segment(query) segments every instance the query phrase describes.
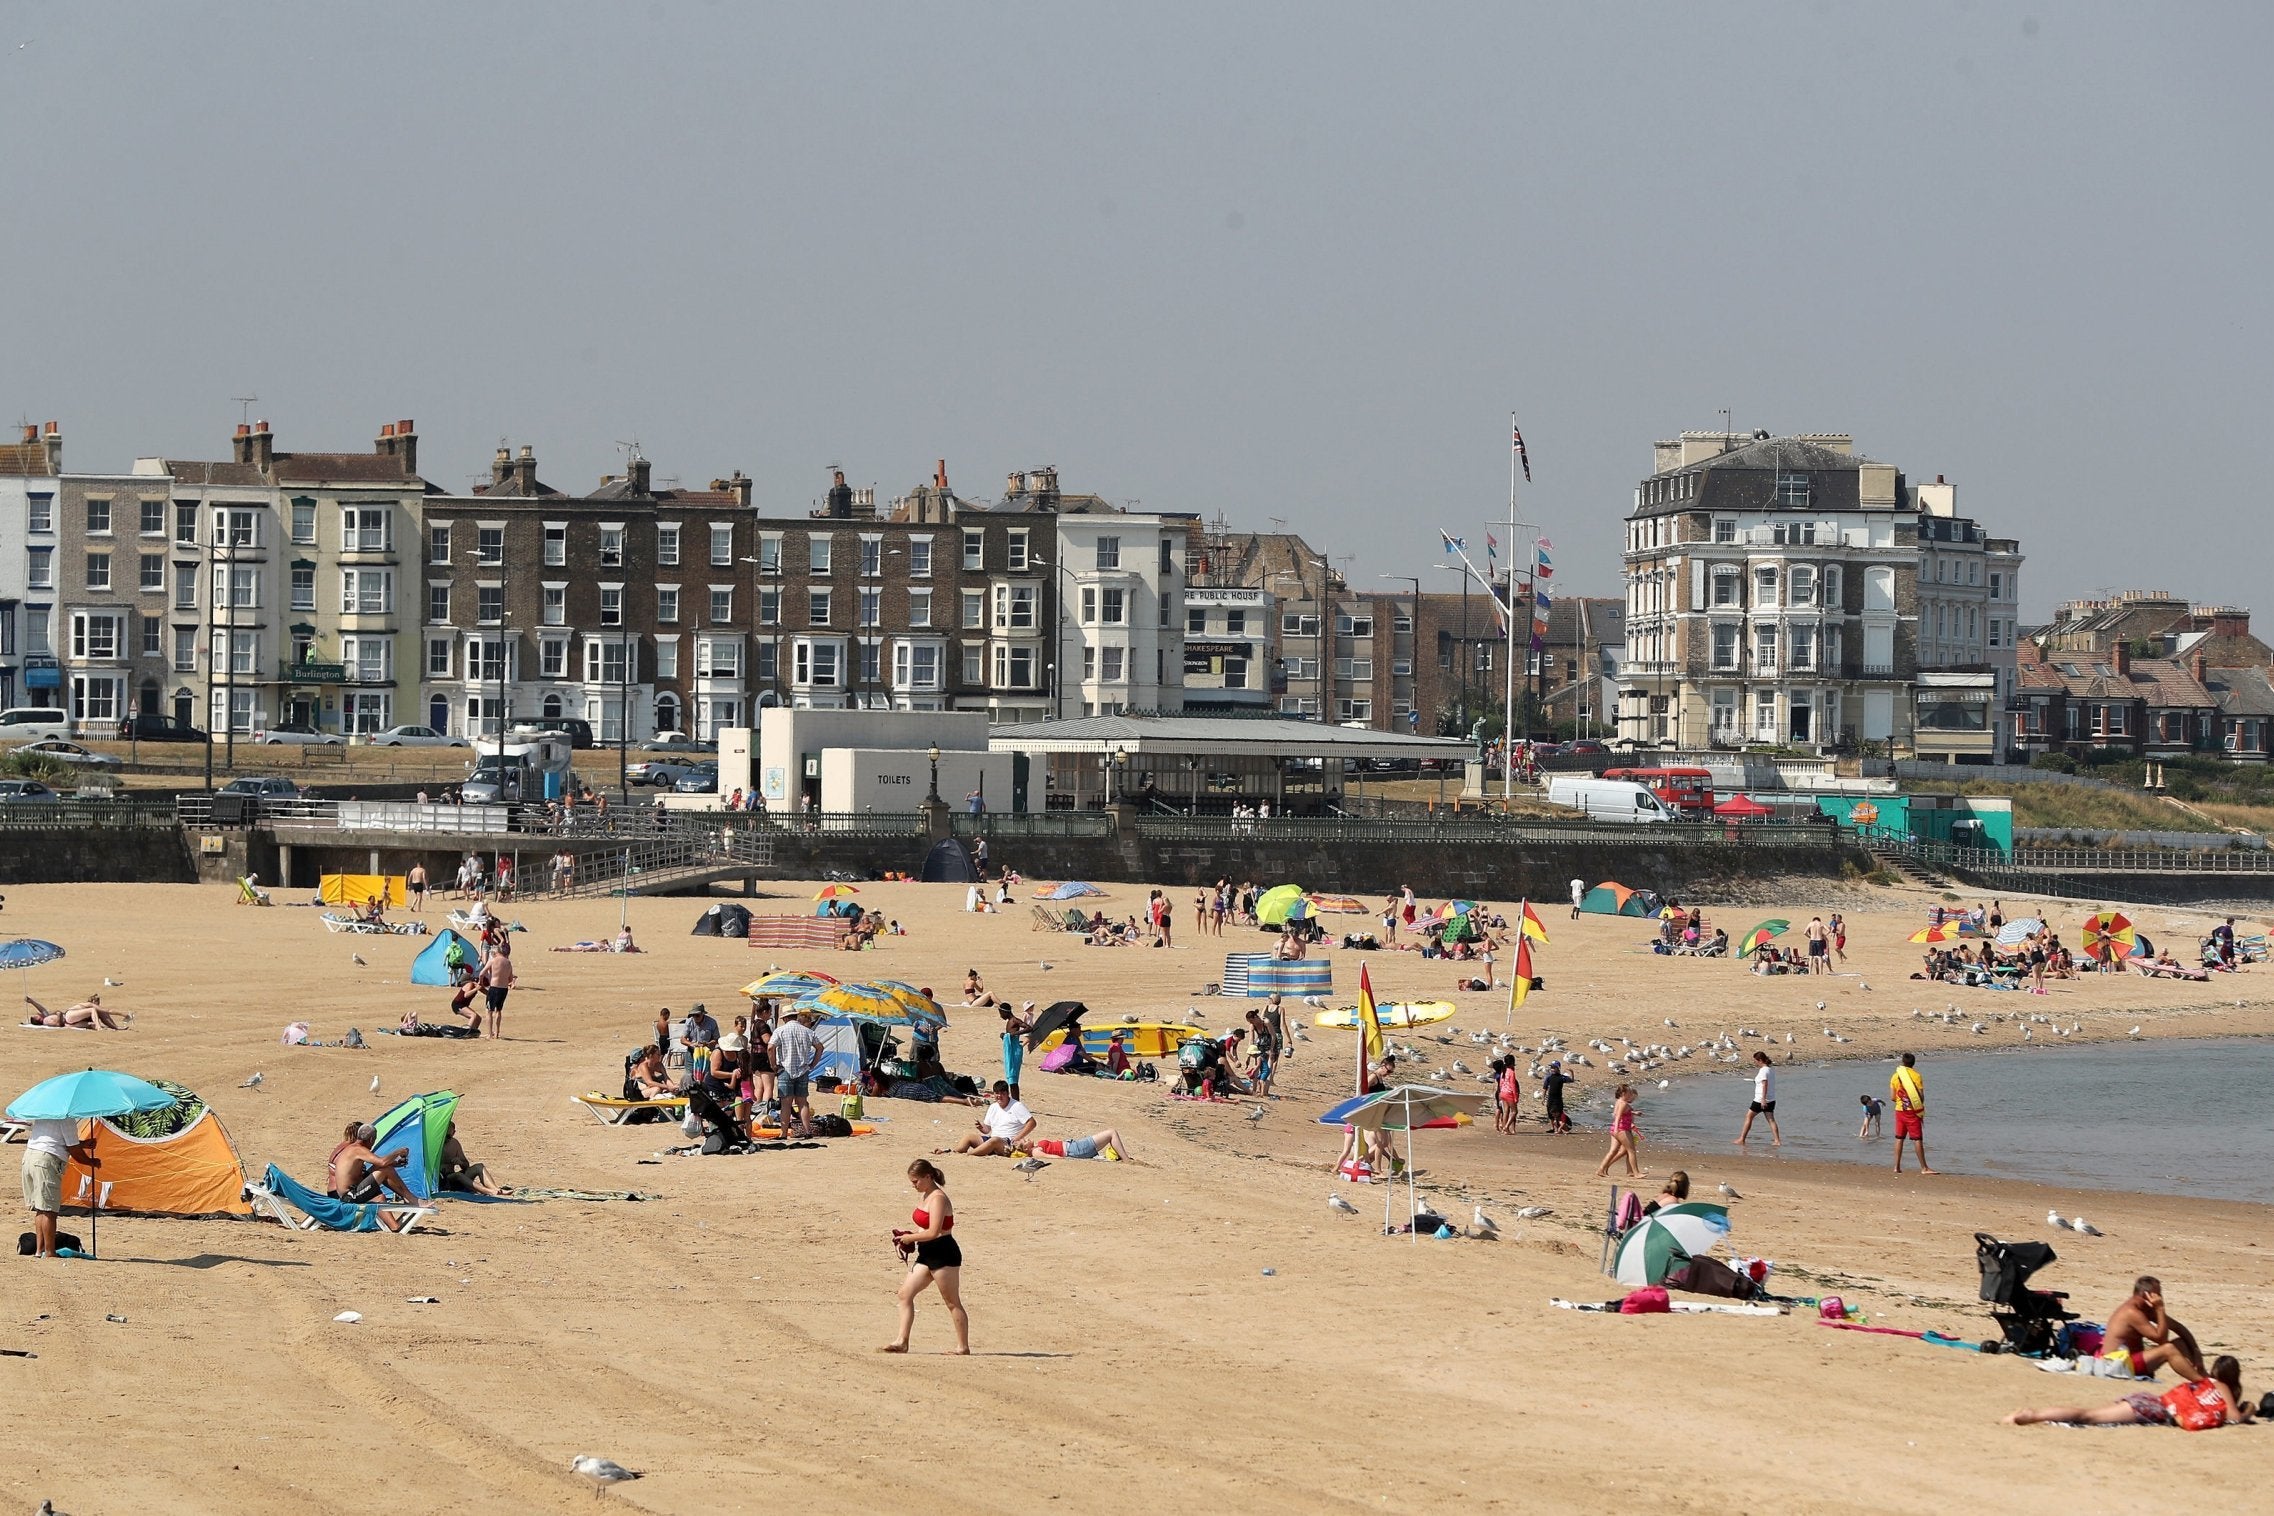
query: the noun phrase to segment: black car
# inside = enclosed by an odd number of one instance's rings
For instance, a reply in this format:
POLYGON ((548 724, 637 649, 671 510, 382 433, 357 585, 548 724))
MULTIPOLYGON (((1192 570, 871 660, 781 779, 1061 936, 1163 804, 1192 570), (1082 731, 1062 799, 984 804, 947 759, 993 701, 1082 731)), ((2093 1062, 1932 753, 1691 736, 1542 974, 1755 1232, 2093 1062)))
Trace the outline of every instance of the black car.
POLYGON ((174 718, 153 712, 134 713, 120 723, 118 739, 164 743, 205 743, 211 741, 207 733, 174 718))
POLYGON ((517 720, 509 727, 509 740, 524 740, 536 736, 555 734, 565 737, 573 750, 586 750, 596 747, 592 726, 582 718, 562 717, 542 720, 517 720))

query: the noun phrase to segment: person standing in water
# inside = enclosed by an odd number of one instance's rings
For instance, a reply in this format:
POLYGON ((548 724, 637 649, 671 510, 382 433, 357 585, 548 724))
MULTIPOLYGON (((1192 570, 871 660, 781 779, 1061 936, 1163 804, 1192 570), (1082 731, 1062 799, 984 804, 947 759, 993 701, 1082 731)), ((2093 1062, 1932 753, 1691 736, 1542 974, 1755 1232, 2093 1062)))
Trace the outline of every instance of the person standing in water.
POLYGON ((1938 1172, 1929 1167, 1924 1146, 1924 1112, 1923 1075, 1917 1070, 1915 1053, 1905 1052, 1890 1079, 1890 1097, 1895 1109, 1895 1139, 1894 1172, 1902 1172, 1905 1140, 1912 1140, 1917 1146, 1920 1173, 1932 1175, 1938 1172))
POLYGON ((1751 1129, 1756 1119, 1765 1118, 1772 1136, 1772 1146, 1781 1146, 1781 1133, 1776 1120, 1775 1072, 1772 1059, 1767 1052, 1756 1050, 1754 1054, 1753 1095, 1743 1127, 1733 1144, 1743 1146, 1748 1142, 1751 1129))

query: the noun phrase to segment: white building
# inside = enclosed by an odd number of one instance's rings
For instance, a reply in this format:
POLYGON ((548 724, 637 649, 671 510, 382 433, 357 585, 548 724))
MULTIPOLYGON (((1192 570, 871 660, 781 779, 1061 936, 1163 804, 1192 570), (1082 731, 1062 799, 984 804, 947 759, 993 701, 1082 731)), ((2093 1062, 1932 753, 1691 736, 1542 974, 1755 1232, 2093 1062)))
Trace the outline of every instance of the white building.
POLYGON ((1196 715, 1268 710, 1271 705, 1271 644, 1277 600, 1268 590, 1257 588, 1185 588, 1183 601, 1184 611, 1182 674, 1185 710, 1196 715))
POLYGON ((1918 667, 1921 677, 1916 747, 1922 757, 1942 756, 1988 763, 2012 747, 2007 711, 2017 684, 2018 577, 2023 558, 2016 540, 1990 537, 1978 522, 1955 512, 1955 487, 1940 476, 1907 491, 1918 516, 1918 667), (1988 675, 1990 680, 1926 680, 1927 675, 1988 675))
POLYGON ((1132 513, 1094 496, 1060 496, 1052 469, 1025 474, 1026 490, 1007 499, 1004 508, 1055 512, 1055 562, 1048 566, 1054 590, 1056 632, 1049 706, 1052 720, 1130 712, 1174 712, 1183 710, 1183 611, 1189 542, 1196 518, 1188 514, 1132 513))
MULTIPOLYGON (((227 462, 144 458, 136 460, 135 476, 168 478, 172 505, 168 550, 168 609, 175 626, 196 630, 171 635, 167 651, 183 687, 203 690, 208 730, 218 739, 229 733, 249 736, 278 718, 273 701, 280 691, 273 674, 283 662, 288 645, 290 546, 282 526, 282 491, 268 478, 266 457, 253 454, 252 428, 239 426, 235 457, 227 462)), ((260 450, 270 447, 266 422, 259 423, 260 450)))

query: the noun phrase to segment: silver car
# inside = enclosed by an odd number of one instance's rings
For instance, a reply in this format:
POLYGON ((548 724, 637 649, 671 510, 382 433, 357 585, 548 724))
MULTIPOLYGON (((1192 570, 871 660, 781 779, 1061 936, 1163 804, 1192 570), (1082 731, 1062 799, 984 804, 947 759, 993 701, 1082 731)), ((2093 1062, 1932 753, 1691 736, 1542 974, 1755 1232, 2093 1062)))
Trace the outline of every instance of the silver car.
POLYGON ((276 724, 257 734, 254 739, 258 743, 269 745, 344 746, 346 738, 339 733, 322 731, 305 722, 285 722, 276 724))
POLYGON ((58 804, 60 797, 49 787, 37 781, 10 779, 0 781, 0 805, 35 804, 58 804))
POLYGON ((59 739, 47 739, 22 745, 10 750, 14 754, 33 756, 82 768, 115 769, 122 767, 121 760, 115 757, 93 752, 76 743, 59 739))
POLYGON ((470 749, 472 745, 468 739, 440 733, 430 727, 419 725, 399 725, 371 735, 367 740, 370 745, 393 747, 434 747, 470 749))

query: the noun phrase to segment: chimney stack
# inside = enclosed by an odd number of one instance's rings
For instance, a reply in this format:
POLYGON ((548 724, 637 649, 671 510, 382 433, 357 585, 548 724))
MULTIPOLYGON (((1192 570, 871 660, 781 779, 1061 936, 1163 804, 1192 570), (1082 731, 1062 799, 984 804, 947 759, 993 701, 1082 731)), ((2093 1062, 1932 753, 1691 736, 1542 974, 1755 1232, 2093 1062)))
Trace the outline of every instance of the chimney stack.
POLYGON ((650 494, 651 462, 634 451, 628 458, 627 481, 630 493, 643 496, 650 494))
POLYGON ((493 457, 491 485, 493 489, 503 487, 511 475, 511 455, 508 447, 501 444, 497 449, 493 457))
POLYGON ((58 422, 51 420, 45 423, 44 434, 45 465, 49 475, 59 475, 62 471, 62 443, 58 422))
POLYGON ((836 519, 849 518, 852 514, 853 492, 847 484, 842 469, 832 471, 832 483, 826 495, 825 516, 836 519))
POLYGON ((252 457, 251 448, 251 428, 249 424, 241 423, 234 428, 232 447, 234 461, 241 464, 250 462, 252 457))
POLYGON ((737 506, 748 509, 753 503, 753 481, 738 468, 728 483, 737 506))
POLYGON ((947 491, 949 486, 944 457, 937 461, 935 472, 934 487, 942 491, 947 491))
POLYGON ((536 464, 532 445, 523 444, 513 460, 512 470, 517 490, 524 495, 536 495, 536 464))
POLYGON ((2197 684, 2208 685, 2208 656, 2199 648, 2192 655, 2190 663, 2191 672, 2197 684))
POLYGON ((406 478, 415 476, 417 472, 417 440, 414 421, 410 419, 401 419, 394 423, 393 430, 394 445, 391 450, 400 460, 401 471, 406 478))
POLYGON ((2119 640, 2113 647, 2113 667, 2117 678, 2128 678, 2131 671, 2131 649, 2128 642, 2119 640))
POLYGON ((250 461, 265 473, 273 467, 274 454, 273 439, 269 424, 265 419, 254 421, 249 444, 250 461))

